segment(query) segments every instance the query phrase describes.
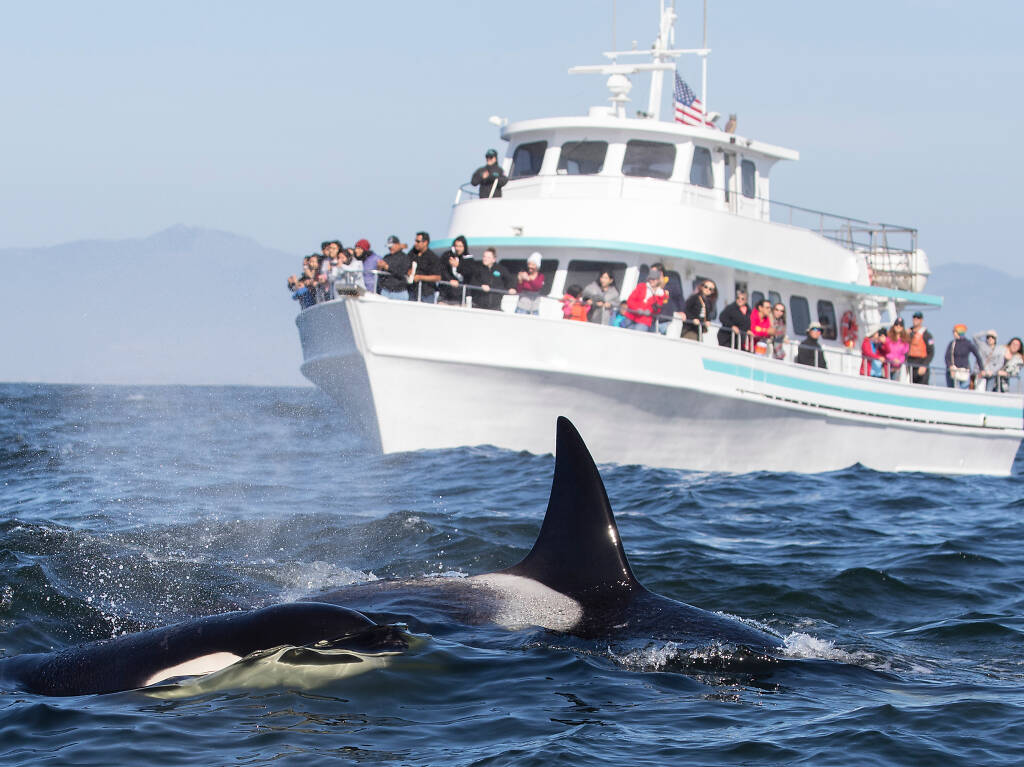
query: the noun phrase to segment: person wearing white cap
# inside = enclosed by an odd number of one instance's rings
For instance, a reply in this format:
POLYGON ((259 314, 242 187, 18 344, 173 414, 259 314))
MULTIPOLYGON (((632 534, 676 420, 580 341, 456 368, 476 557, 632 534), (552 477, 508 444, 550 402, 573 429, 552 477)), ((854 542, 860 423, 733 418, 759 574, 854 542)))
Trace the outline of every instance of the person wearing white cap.
POLYGON ((519 297, 516 309, 517 314, 539 315, 541 297, 540 292, 543 288, 545 281, 544 275, 540 272, 542 257, 539 252, 534 252, 527 258, 526 270, 517 273, 517 290, 519 297))
POLYGON ((823 369, 827 368, 824 352, 819 341, 823 328, 818 322, 812 322, 807 329, 807 336, 798 347, 795 363, 799 364, 818 367, 823 369))
POLYGON ((979 376, 986 380, 986 390, 996 392, 998 383, 998 373, 1003 366, 1006 356, 1006 346, 998 344, 998 336, 996 330, 992 329, 975 335, 974 340, 979 352, 982 363, 979 372, 979 376))

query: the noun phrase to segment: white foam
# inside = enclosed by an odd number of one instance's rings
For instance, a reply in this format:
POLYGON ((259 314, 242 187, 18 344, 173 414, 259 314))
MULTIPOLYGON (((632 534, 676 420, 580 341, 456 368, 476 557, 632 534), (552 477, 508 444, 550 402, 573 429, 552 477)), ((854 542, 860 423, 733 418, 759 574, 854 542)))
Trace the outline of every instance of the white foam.
POLYGON ((508 574, 489 573, 468 578, 467 582, 492 591, 497 600, 497 612, 493 619, 496 624, 514 630, 535 626, 557 631, 570 631, 583 617, 583 607, 575 600, 532 579, 508 574))

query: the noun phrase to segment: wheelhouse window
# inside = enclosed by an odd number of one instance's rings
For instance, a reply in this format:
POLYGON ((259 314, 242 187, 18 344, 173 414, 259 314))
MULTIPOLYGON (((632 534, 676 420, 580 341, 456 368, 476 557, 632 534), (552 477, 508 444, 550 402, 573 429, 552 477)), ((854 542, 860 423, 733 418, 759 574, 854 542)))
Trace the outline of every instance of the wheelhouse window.
POLYGON ((574 260, 569 262, 565 280, 565 287, 575 284, 583 288, 592 282, 596 282, 603 271, 610 271, 615 281, 615 285, 622 294, 623 288, 623 281, 626 269, 626 264, 613 262, 584 260, 574 260))
POLYGON ((826 339, 833 340, 837 339, 837 327, 835 310, 832 301, 819 300, 817 304, 818 321, 822 326, 822 337, 826 339))
POLYGON ((756 170, 754 162, 750 160, 742 160, 741 165, 741 190, 743 196, 752 199, 756 197, 756 187, 755 183, 756 177, 756 170))
POLYGON ((811 322, 808 300, 804 297, 795 295, 790 297, 790 310, 793 332, 800 334, 806 333, 806 331, 811 322))
POLYGON ((769 290, 768 297, 771 302, 773 306, 782 302, 781 296, 779 292, 773 290, 769 290))
POLYGON ((570 141, 562 145, 557 168, 557 172, 569 175, 588 175, 600 173, 603 168, 608 145, 607 141, 570 141))
POLYGON ((622 168, 623 175, 630 176, 666 179, 671 177, 675 161, 676 149, 674 144, 641 140, 631 140, 627 142, 622 168))
POLYGON ((755 290, 750 295, 750 304, 749 304, 752 308, 756 308, 765 298, 765 296, 763 292, 755 290))
MULTIPOLYGON (((541 266, 539 270, 544 277, 544 284, 539 292, 540 295, 549 295, 553 280, 559 264, 558 259, 542 258, 541 266)), ((527 259, 521 259, 511 258, 509 259, 500 259, 499 264, 509 271, 508 272, 514 276, 521 272, 526 271, 527 259)))
POLYGON ((703 187, 710 189, 714 187, 714 182, 711 153, 707 147, 694 147, 693 157, 690 170, 690 184, 703 187))
POLYGON ((509 175, 509 179, 523 178, 538 175, 540 171, 547 145, 547 141, 539 141, 519 145, 514 151, 511 171, 509 175))

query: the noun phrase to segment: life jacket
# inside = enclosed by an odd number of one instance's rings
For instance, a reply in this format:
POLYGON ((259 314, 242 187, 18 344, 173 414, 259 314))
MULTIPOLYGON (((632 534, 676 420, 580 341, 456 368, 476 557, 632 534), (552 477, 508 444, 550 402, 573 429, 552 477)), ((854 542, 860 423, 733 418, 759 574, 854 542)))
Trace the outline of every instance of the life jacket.
POLYGON ((923 337, 926 329, 922 327, 918 330, 913 330, 907 356, 915 358, 925 358, 927 355, 927 346, 923 337))

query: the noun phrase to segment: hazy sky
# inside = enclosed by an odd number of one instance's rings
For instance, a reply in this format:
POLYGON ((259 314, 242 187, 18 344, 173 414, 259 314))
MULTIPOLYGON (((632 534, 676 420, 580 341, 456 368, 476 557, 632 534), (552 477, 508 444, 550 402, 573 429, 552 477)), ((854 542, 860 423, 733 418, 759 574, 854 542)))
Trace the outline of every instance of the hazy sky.
MULTIPOLYGON (((514 3, 439 2, 49 2, 5 3, 0 38, 3 105, 0 157, 0 247, 46 245, 79 239, 143 236, 177 223, 219 228, 250 236, 265 245, 301 254, 330 234, 348 243, 365 235, 376 245, 391 231, 407 236, 421 227, 443 236, 451 200, 489 145, 504 149, 486 118, 493 113, 515 119, 582 112, 606 98, 602 77, 566 75, 571 65, 600 63, 612 40, 612 0, 518 0, 514 3)), ((1016 254, 1017 140, 1021 134, 1022 4, 1010 2, 750 2, 710 0, 710 109, 739 115, 739 134, 798 149, 802 160, 777 166, 772 179, 775 199, 862 218, 916 226, 934 263, 977 260, 1022 275, 1016 254)), ((648 47, 656 31, 657 0, 617 0, 617 45, 648 47)), ((678 0, 677 46, 700 43, 700 0, 678 0)), ((695 60, 685 59, 679 72, 696 87, 700 77, 695 60)), ((647 84, 636 79, 633 108, 645 108, 647 84)))

